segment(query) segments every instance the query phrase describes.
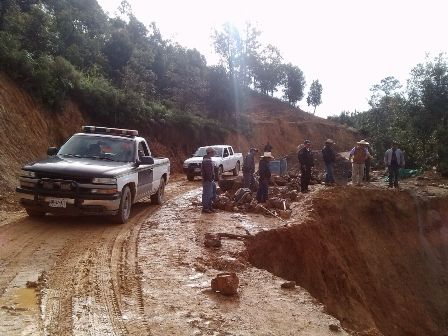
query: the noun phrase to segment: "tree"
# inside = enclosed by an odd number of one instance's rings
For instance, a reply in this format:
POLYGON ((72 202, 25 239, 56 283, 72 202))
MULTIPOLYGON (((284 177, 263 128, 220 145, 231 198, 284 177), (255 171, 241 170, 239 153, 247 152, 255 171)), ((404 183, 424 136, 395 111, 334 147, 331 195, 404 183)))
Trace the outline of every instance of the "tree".
POLYGON ((322 91, 322 86, 319 81, 320 80, 314 80, 312 83, 308 94, 307 101, 308 106, 314 106, 314 109, 313 114, 315 114, 316 107, 320 105, 322 103, 321 99, 322 91))
POLYGON ((264 48, 257 63, 254 68, 254 78, 255 82, 254 84, 255 88, 259 90, 264 94, 270 93, 272 95, 276 91, 278 86, 283 82, 284 73, 282 70, 282 57, 279 50, 273 45, 269 45, 265 48, 264 48))
POLYGON ((306 84, 305 78, 303 72, 296 66, 294 66, 290 63, 284 66, 284 72, 285 74, 283 83, 284 87, 283 91, 284 93, 284 98, 287 99, 290 104, 294 105, 303 98, 304 94, 304 88, 306 84))
POLYGON ((241 58, 242 50, 242 40, 238 30, 236 27, 226 22, 223 26, 222 32, 215 30, 213 37, 214 39, 214 45, 216 53, 221 56, 221 64, 225 66, 229 72, 230 77, 233 81, 236 79, 236 75, 238 71, 241 58))

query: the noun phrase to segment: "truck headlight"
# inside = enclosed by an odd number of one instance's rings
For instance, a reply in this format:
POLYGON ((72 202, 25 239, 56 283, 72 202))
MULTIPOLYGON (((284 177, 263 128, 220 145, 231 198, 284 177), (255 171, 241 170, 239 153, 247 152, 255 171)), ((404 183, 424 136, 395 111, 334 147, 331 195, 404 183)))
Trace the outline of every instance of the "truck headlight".
POLYGON ((23 170, 23 168, 21 171, 21 175, 19 176, 31 178, 35 178, 36 177, 36 173, 31 171, 23 170))
POLYGON ((184 162, 183 164, 183 168, 188 168, 188 166, 189 164, 184 162))
POLYGON ((116 178, 93 178, 92 181, 92 183, 97 184, 116 184, 117 182, 116 178))

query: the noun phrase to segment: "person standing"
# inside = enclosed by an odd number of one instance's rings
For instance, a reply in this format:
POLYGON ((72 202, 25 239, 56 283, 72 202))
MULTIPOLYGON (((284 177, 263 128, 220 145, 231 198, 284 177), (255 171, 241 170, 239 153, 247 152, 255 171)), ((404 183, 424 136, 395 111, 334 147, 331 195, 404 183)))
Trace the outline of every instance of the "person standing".
POLYGON ((215 153, 215 149, 212 147, 208 147, 206 150, 206 154, 203 158, 201 168, 201 173, 203 181, 202 202, 202 213, 211 213, 215 211, 212 208, 212 203, 216 197, 216 185, 214 181, 215 178, 214 173, 214 166, 211 158, 212 158, 215 153))
POLYGON ((365 162, 365 166, 364 179, 366 182, 370 182, 370 172, 371 164, 373 156, 373 152, 371 147, 369 143, 366 140, 366 147, 369 154, 365 162))
POLYGON ((384 159, 384 164, 388 167, 389 177, 389 188, 393 187, 398 188, 399 168, 405 166, 405 161, 403 152, 397 147, 397 142, 394 141, 389 149, 385 152, 384 159))
POLYGON ((357 141, 357 145, 350 151, 349 160, 352 161, 352 184, 358 186, 362 185, 362 182, 364 174, 365 162, 369 154, 367 149, 366 144, 368 144, 365 140, 357 141))
POLYGON ((335 142, 331 139, 327 139, 324 146, 322 150, 323 160, 324 160, 326 173, 325 178, 325 185, 330 185, 335 184, 334 173, 334 164, 336 160, 336 152, 333 147, 334 143, 335 142))
POLYGON ((265 203, 268 199, 268 189, 271 176, 271 170, 270 172, 269 162, 274 158, 270 152, 266 152, 260 157, 259 168, 259 188, 257 192, 257 196, 256 196, 258 203, 265 203))
POLYGON ((246 188, 253 190, 255 186, 255 180, 254 176, 255 170, 255 154, 259 150, 255 148, 250 148, 248 153, 244 159, 242 171, 243 173, 243 187, 246 188))
POLYGON ((302 193, 309 192, 309 185, 311 178, 311 174, 314 163, 313 155, 311 151, 311 140, 304 140, 304 146, 299 150, 298 154, 298 158, 300 165, 301 173, 300 188, 302 193))
POLYGON ((273 148, 269 141, 268 141, 266 145, 264 147, 264 152, 269 152, 271 153, 273 148))

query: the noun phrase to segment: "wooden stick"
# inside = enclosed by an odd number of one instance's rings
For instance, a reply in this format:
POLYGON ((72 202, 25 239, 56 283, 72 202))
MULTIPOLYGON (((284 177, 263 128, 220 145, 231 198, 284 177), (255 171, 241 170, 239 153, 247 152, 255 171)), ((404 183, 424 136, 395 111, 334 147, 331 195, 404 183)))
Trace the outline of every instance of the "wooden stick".
POLYGON ((284 222, 284 219, 283 219, 273 212, 268 209, 262 205, 260 206, 268 213, 275 217, 283 222, 284 222))

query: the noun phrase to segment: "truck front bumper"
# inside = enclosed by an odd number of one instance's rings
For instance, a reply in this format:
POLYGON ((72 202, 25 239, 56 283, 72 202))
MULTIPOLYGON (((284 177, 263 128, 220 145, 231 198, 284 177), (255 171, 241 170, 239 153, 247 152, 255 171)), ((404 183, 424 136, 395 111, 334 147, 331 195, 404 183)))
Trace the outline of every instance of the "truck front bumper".
POLYGON ((72 198, 68 197, 61 197, 60 195, 42 194, 38 194, 31 190, 24 189, 17 187, 16 192, 21 203, 26 209, 35 210, 48 213, 79 215, 113 215, 117 213, 119 208, 121 198, 121 194, 119 193, 112 195, 94 195, 87 197, 72 198), (54 203, 59 206, 50 206, 52 200, 60 200, 54 203))

